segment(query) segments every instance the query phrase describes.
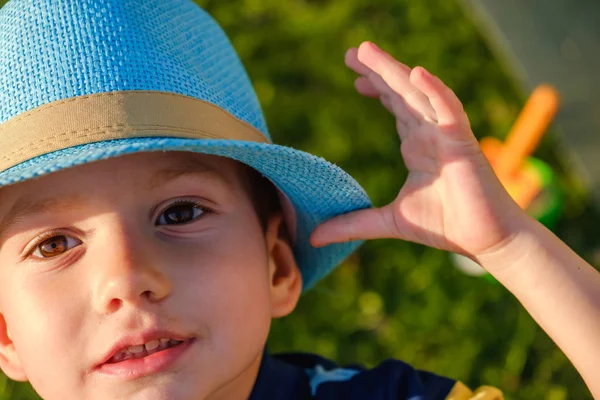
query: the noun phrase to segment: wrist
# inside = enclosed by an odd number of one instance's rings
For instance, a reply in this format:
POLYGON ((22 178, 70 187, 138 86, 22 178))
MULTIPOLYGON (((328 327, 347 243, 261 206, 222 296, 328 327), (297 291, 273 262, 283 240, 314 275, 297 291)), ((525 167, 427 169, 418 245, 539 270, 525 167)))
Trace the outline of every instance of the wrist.
POLYGON ((542 238, 543 232, 546 228, 537 221, 529 216, 524 211, 519 214, 510 216, 510 221, 506 229, 505 239, 500 242, 496 245, 472 257, 478 263, 500 282, 507 286, 511 280, 519 280, 524 273, 528 273, 530 269, 536 267, 536 263, 531 263, 527 261, 534 253, 538 253, 544 241, 542 238))

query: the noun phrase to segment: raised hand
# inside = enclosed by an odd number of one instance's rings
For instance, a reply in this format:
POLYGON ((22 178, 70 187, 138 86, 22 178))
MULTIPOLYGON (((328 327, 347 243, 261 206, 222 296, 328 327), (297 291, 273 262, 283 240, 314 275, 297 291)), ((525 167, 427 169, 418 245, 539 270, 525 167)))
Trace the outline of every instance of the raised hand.
MULTIPOLYGON (((429 246, 464 254, 474 258, 508 244, 519 228, 519 224, 528 217, 512 200, 496 177, 471 130, 468 119, 458 98, 442 81, 421 67, 409 68, 370 42, 364 42, 358 49, 350 48, 346 55, 346 65, 360 75, 354 83, 359 94, 378 99, 395 116, 397 131, 401 140, 401 152, 409 172, 407 180, 392 203, 383 207, 357 211, 331 219, 317 227, 310 239, 315 246, 360 239, 395 238, 421 243, 429 246)), ((383 132, 369 132, 369 134, 386 134, 383 132)))

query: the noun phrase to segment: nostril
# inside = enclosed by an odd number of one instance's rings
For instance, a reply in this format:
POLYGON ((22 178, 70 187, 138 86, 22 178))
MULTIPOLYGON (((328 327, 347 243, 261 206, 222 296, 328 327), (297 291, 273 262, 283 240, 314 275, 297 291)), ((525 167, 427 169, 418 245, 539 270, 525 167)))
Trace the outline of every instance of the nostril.
POLYGON ((113 298, 110 302, 109 307, 110 311, 113 312, 120 309, 122 305, 123 301, 122 300, 117 298, 113 298))
POLYGON ((140 295, 143 297, 151 301, 156 301, 157 299, 157 297, 154 292, 150 290, 146 290, 140 295))

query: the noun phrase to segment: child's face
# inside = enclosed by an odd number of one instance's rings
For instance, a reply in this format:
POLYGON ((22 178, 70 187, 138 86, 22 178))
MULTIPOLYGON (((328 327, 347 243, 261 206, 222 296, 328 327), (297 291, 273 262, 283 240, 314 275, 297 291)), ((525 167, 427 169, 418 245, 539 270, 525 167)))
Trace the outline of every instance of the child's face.
POLYGON ((28 379, 45 399, 169 399, 240 398, 248 395, 256 375, 272 318, 291 312, 301 290, 299 274, 287 243, 278 236, 279 218, 271 218, 265 235, 242 180, 241 167, 232 160, 188 153, 146 153, 97 162, 0 189, 0 365, 13 379, 28 379), (122 353, 128 346, 145 344, 145 348, 129 348, 130 352, 122 353), (146 357, 115 362, 135 355, 146 357), (161 338, 178 341, 162 343, 161 338))

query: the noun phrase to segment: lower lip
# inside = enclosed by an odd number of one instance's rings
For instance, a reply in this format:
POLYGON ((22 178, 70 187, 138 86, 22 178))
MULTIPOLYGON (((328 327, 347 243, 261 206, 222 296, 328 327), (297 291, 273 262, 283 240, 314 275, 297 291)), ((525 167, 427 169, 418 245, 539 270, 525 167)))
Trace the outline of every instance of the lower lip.
POLYGON ((131 359, 116 363, 107 363, 100 365, 96 371, 102 374, 131 380, 158 373, 166 370, 184 355, 196 341, 195 339, 189 339, 176 346, 166 349, 138 359, 131 359))

